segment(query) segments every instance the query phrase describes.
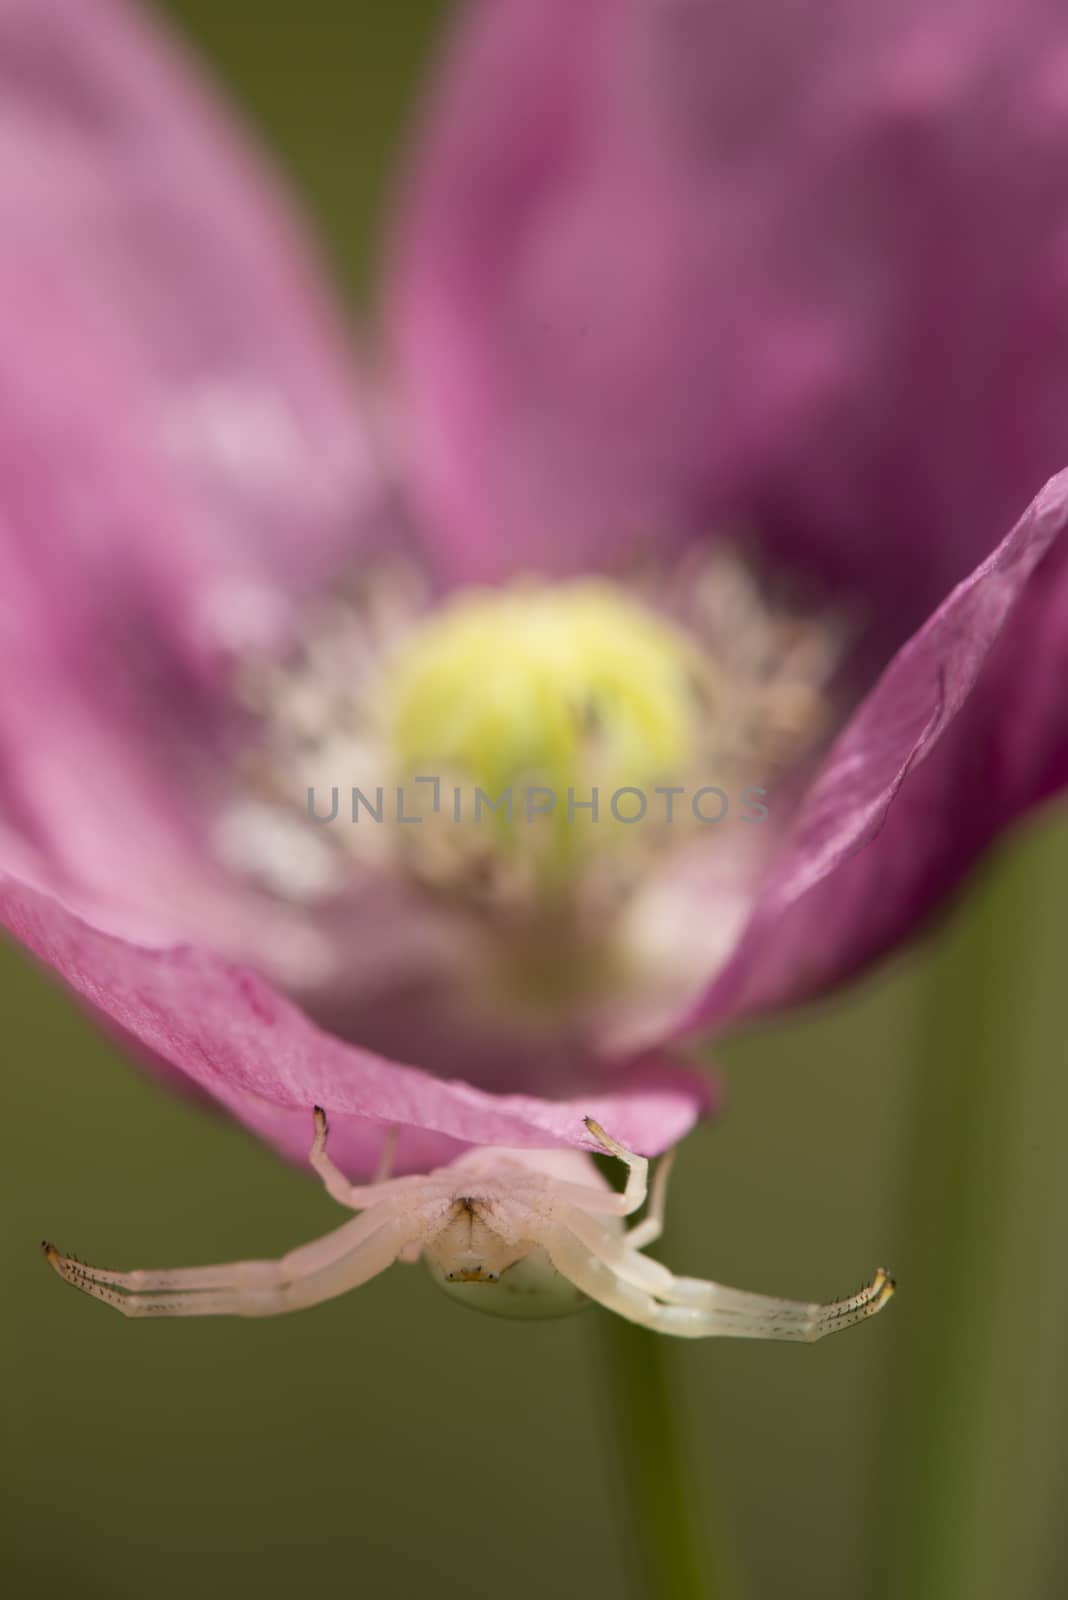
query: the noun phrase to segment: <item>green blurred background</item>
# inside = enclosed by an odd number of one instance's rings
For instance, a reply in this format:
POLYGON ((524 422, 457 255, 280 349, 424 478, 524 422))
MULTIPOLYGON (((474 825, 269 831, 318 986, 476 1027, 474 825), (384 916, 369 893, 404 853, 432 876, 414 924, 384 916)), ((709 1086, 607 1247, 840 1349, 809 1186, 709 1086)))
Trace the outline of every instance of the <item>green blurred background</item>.
MULTIPOLYGON (((168 1097, 129 1066, 40 974, 0 951, 6 1061, 2 1079, 2 1587, 16 1597, 350 1594, 447 1596, 642 1593, 621 1499, 594 1312, 563 1323, 516 1325, 471 1316, 440 1297, 419 1268, 398 1269, 351 1296, 299 1317, 263 1322, 125 1323, 59 1286, 37 1253, 43 1234, 97 1262, 158 1265, 276 1254, 334 1225, 337 1212, 319 1187, 232 1126, 168 1097)), ((1068 909, 1055 891, 1068 861, 1068 825, 1053 815, 985 869, 946 932, 830 1005, 723 1048, 730 1114, 688 1141, 677 1169, 664 1256, 679 1270, 774 1293, 825 1298, 853 1289, 883 1260, 898 1272, 900 1295, 878 1321, 811 1348, 723 1342, 670 1347, 691 1441, 696 1502, 712 1536, 733 1547, 747 1596, 1045 1600, 1068 1593, 1066 1398, 1068 1191, 1061 1164, 1068 1100, 1063 1070, 1068 909)), ((250 6, 216 0, 171 0, 166 7, 212 63, 283 164, 333 251, 339 279, 357 308, 369 302, 374 252, 398 144, 449 8, 424 0, 387 7, 344 0, 250 6)))

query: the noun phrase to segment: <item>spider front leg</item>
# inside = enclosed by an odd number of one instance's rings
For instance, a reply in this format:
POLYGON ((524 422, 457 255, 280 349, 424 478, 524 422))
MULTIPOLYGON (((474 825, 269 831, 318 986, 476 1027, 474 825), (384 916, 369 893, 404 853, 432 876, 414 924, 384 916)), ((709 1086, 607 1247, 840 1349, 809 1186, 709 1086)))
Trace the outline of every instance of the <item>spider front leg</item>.
POLYGON ((129 1317, 150 1318, 213 1315, 268 1316, 309 1307, 342 1294, 384 1271, 418 1235, 419 1228, 407 1211, 386 1203, 370 1209, 320 1239, 296 1249, 277 1260, 254 1260, 192 1268, 120 1271, 90 1267, 62 1254, 48 1242, 42 1247, 51 1266, 68 1283, 129 1317))
POLYGON ((736 1336, 781 1339, 812 1342, 876 1314, 888 1303, 895 1290, 894 1280, 880 1266, 871 1282, 853 1296, 827 1303, 811 1303, 788 1300, 728 1288, 711 1282, 681 1277, 675 1278, 667 1298, 673 1305, 716 1318, 725 1333, 737 1330, 736 1336))
MULTIPOLYGON (((661 1233, 672 1156, 661 1161, 654 1181, 649 1215, 627 1233, 618 1233, 602 1219, 608 1209, 601 1194, 585 1196, 573 1185, 562 1186, 553 1218, 540 1239, 557 1271, 592 1299, 623 1317, 657 1331, 685 1337, 725 1336, 811 1342, 878 1313, 894 1293, 894 1281, 880 1268, 871 1284, 853 1297, 825 1304, 784 1300, 672 1274, 664 1265, 643 1255, 641 1250, 661 1233)), ((602 1147, 628 1165, 628 1181, 624 1194, 610 1197, 619 1202, 617 1214, 629 1215, 643 1203, 648 1163, 611 1139, 592 1119, 586 1118, 586 1127, 602 1147)))
POLYGON ((628 1237, 613 1236, 589 1217, 562 1212, 543 1241, 554 1267, 590 1298, 623 1317, 658 1332, 689 1338, 717 1336, 811 1342, 872 1316, 883 1308, 894 1292, 894 1282, 881 1268, 869 1286, 849 1299, 823 1304, 778 1299, 688 1278, 675 1278, 667 1269, 630 1247, 628 1237))

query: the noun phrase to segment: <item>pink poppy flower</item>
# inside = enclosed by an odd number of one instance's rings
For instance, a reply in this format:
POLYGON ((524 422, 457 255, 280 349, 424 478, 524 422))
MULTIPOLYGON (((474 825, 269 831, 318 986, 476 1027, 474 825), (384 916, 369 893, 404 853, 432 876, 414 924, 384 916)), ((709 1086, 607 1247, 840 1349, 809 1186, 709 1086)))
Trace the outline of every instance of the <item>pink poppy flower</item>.
POLYGON ((354 362, 315 265, 270 180, 175 47, 121 0, 0 0, 0 573, 0 916, 8 929, 167 1080, 200 1090, 289 1156, 304 1159, 313 1105, 330 1113, 333 1157, 352 1178, 369 1174, 392 1127, 401 1170, 420 1174, 475 1147, 593 1146, 587 1115, 626 1148, 653 1155, 675 1144, 707 1106, 707 1083, 678 1053, 711 1030, 826 990, 909 934, 999 831, 1068 777, 1066 522, 1068 441, 1068 24, 1053 3, 696 4, 696 0, 490 0, 469 8, 433 89, 386 255, 384 363, 354 362))

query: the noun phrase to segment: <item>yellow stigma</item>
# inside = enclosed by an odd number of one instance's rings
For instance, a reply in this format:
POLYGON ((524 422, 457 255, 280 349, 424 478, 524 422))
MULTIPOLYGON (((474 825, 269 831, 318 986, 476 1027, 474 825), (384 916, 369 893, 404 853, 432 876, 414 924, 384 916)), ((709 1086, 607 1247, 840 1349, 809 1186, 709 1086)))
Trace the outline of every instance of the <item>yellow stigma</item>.
MULTIPOLYGON (((460 595, 433 616, 392 660, 387 693, 387 741, 400 779, 426 774, 463 788, 467 816, 477 788, 493 799, 511 788, 515 800, 511 824, 499 813, 485 815, 482 828, 496 842, 526 854, 535 834, 543 841, 538 859, 557 876, 574 868, 577 849, 639 831, 619 824, 609 811, 612 795, 627 786, 648 792, 656 783, 679 783, 694 755, 694 651, 686 635, 605 581, 583 580, 554 587, 532 582, 460 595), (553 792, 554 804, 543 828, 531 828, 525 810, 527 789, 535 784, 553 792), (580 805, 598 789, 598 819, 580 805)), ((638 801, 622 799, 621 808, 632 812, 638 801)))

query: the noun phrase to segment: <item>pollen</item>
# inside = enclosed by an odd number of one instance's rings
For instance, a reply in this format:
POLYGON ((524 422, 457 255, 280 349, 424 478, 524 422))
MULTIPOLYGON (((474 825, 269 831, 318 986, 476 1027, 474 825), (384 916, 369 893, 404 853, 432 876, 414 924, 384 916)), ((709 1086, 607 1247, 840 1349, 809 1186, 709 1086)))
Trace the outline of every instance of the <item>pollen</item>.
POLYGON ((532 582, 462 595, 433 615, 394 660, 386 693, 386 740, 399 777, 430 772, 463 789, 470 810, 476 793, 483 795, 496 851, 528 851, 530 869, 543 883, 567 881, 593 842, 628 829, 609 809, 609 797, 626 788, 643 792, 692 768, 696 750, 699 679, 708 680, 711 671, 685 633, 608 582, 587 581, 555 586, 532 582), (540 828, 528 798, 525 811, 515 792, 519 785, 537 785, 546 822, 540 828), (506 810, 500 799, 512 791, 506 810))

